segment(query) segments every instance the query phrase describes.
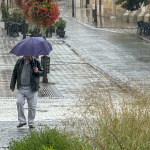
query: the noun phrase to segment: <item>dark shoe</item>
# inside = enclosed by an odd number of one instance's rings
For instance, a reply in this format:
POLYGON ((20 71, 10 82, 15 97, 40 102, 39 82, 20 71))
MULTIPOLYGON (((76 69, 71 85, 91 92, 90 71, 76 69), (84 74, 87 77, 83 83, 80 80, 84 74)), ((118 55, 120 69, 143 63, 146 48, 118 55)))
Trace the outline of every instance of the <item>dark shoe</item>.
POLYGON ((29 128, 35 128, 35 124, 29 124, 29 128))
POLYGON ((25 123, 20 123, 16 126, 19 128, 27 124, 25 123))

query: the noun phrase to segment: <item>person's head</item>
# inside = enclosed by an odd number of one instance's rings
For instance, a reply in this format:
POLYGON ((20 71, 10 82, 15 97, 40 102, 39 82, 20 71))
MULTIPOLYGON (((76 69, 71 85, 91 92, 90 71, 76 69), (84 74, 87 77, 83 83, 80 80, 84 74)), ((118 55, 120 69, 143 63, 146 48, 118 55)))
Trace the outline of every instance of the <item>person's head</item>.
POLYGON ((30 56, 24 56, 25 61, 26 60, 28 60, 32 57, 30 56))

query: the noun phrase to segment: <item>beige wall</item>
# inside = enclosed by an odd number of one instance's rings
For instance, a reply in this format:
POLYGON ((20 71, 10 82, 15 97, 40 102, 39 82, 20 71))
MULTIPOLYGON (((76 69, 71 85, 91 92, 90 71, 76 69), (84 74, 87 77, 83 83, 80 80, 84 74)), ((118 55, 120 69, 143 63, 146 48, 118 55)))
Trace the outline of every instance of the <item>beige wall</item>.
MULTIPOLYGON (((114 4, 115 7, 114 9, 113 4, 114 3, 115 3, 116 0, 101 0, 102 8, 102 12, 103 16, 108 17, 110 17, 114 15, 115 12, 116 17, 117 17, 121 18, 126 11, 126 10, 121 8, 120 6, 115 6, 114 4), (114 10, 112 10, 113 7, 114 10)), ((93 10, 95 4, 95 0, 90 0, 90 6, 93 10)), ((96 0, 97 4, 98 6, 99 4, 99 0, 96 0)))
MULTIPOLYGON (((114 11, 112 11, 113 2, 115 2, 115 0, 101 0, 102 8, 102 14, 104 14, 104 16, 109 17, 111 17, 113 15, 114 11)), ((74 0, 76 7, 80 7, 79 8, 87 6, 86 5, 86 0, 74 0)), ((126 11, 119 6, 117 6, 115 12, 116 12, 116 16, 119 17, 121 17, 125 12, 126 11)), ((90 5, 89 3, 88 7, 89 7, 93 9, 94 9, 95 5, 95 0, 89 0, 90 5)), ((67 1, 67 5, 68 7, 72 7, 72 0, 65 0, 67 1)), ((99 12, 99 0, 96 0, 97 4, 98 7, 97 8, 99 12)))
MULTIPOLYGON (((15 7, 16 7, 15 2, 14 0, 7 0, 9 1, 5 0, 5 2, 6 6, 8 1, 8 6, 12 8, 15 7)), ((2 2, 2 1, 3 0, 0 0, 0 6, 2 2)))

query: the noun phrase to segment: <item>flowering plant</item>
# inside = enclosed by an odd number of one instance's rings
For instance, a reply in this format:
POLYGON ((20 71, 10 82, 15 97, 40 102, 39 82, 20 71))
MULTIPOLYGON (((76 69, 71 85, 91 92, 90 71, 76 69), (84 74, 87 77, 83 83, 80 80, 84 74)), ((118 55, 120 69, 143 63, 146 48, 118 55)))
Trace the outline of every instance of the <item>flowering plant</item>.
POLYGON ((58 7, 58 4, 57 3, 53 3, 52 0, 48 0, 50 1, 48 3, 47 0, 26 0, 24 4, 23 3, 23 8, 24 16, 26 19, 27 20, 28 20, 35 23, 38 27, 47 28, 45 27, 53 25, 59 16, 60 11, 58 7))

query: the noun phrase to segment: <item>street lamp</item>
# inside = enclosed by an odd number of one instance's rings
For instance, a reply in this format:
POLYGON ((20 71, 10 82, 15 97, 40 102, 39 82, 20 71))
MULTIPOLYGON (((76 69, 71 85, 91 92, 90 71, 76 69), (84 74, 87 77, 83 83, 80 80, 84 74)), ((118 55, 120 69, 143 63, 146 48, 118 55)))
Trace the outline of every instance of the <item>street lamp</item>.
POLYGON ((74 0, 72 0, 72 17, 74 17, 74 0))

